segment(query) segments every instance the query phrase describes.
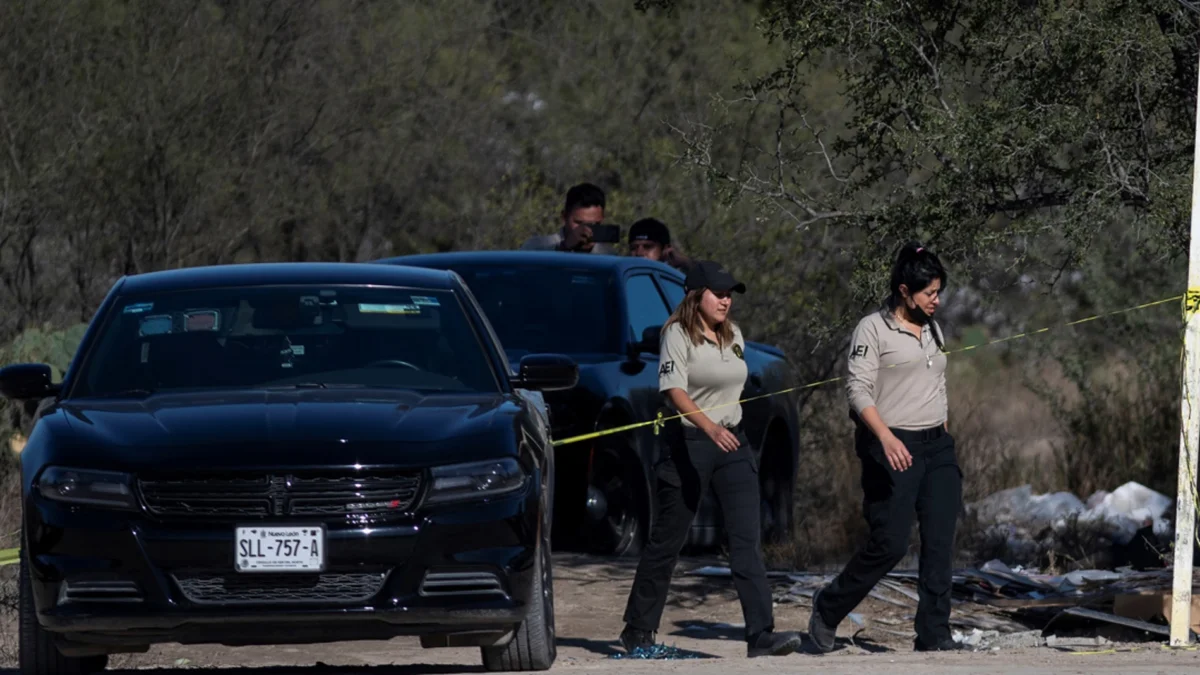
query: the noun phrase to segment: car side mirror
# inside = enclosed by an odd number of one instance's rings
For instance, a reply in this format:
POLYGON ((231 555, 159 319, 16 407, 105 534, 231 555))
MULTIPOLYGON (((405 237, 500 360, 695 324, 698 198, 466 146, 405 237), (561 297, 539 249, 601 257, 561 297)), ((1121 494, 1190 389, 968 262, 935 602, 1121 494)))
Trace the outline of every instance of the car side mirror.
POLYGON ((577 363, 570 357, 558 354, 530 354, 521 358, 517 376, 511 380, 514 387, 533 390, 546 391, 570 389, 578 384, 579 370, 577 363))
POLYGON ((0 395, 11 400, 24 400, 39 399, 56 395, 61 390, 61 385, 52 382, 52 371, 49 365, 32 363, 10 365, 0 369, 0 395))
POLYGON ((644 353, 651 353, 657 355, 660 350, 660 345, 662 330, 662 326, 649 326, 644 329, 640 340, 629 344, 627 351, 627 357, 632 360, 639 360, 639 356, 644 353))

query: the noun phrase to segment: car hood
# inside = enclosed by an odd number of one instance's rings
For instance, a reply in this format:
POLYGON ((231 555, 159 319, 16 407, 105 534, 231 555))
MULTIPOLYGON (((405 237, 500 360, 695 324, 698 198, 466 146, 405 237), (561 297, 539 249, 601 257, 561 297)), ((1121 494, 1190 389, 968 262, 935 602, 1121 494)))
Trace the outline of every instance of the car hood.
POLYGON ((507 427, 510 436, 519 406, 506 395, 456 394, 424 395, 392 390, 293 390, 155 395, 142 400, 97 400, 64 402, 59 412, 68 421, 73 442, 59 444, 56 455, 110 453, 122 464, 160 468, 168 457, 173 469, 194 466, 209 469, 266 465, 308 466, 317 465, 421 465, 486 458, 504 450, 505 444, 492 440, 507 427))

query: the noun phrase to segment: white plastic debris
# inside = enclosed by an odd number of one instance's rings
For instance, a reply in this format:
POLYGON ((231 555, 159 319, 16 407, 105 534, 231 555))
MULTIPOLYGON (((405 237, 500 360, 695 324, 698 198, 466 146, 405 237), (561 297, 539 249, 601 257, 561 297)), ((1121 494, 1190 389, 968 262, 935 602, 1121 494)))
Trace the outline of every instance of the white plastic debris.
POLYGON ((1003 539, 1011 557, 1025 560, 1037 550, 1037 541, 1047 535, 1055 536, 1064 534, 1072 524, 1071 519, 1076 519, 1078 524, 1093 527, 1117 544, 1127 545, 1141 528, 1151 524, 1157 537, 1165 538, 1170 535, 1171 523, 1163 517, 1174 502, 1171 498, 1131 480, 1112 492, 1099 491, 1089 497, 1086 503, 1067 491, 1035 495, 1030 484, 997 492, 967 506, 992 537, 1003 539))
POLYGON ((1093 495, 1088 501, 1088 507, 1079 516, 1080 522, 1102 522, 1111 529, 1114 542, 1125 544, 1131 540, 1138 530, 1147 525, 1152 525, 1156 535, 1163 536, 1169 534, 1170 524, 1163 516, 1173 503, 1172 499, 1131 480, 1113 492, 1093 495))

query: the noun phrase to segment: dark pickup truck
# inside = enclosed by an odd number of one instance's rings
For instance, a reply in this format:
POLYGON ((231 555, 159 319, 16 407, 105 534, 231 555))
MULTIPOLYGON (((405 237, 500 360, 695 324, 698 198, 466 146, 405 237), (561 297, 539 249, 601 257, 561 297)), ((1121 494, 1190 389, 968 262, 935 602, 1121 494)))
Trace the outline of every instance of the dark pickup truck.
MULTIPOLYGON (((473 251, 404 256, 375 262, 452 270, 461 276, 484 310, 511 363, 530 353, 560 353, 574 358, 580 366, 579 383, 571 390, 544 392, 555 440, 654 419, 665 403, 658 389, 659 331, 684 294, 683 273, 660 263, 634 257, 535 251, 473 251)), ((664 451, 651 425, 558 447, 555 451, 556 475, 554 534, 556 548, 566 547, 607 554, 634 555, 644 546, 654 510, 653 467, 664 451)), ((744 397, 763 396, 744 404, 744 420, 754 451, 759 454, 763 507, 764 542, 791 538, 793 494, 798 461, 798 402, 795 393, 762 396, 795 386, 795 374, 782 351, 770 346, 748 341, 744 355, 750 370, 744 397)), ((706 548, 721 541, 722 521, 711 496, 703 502, 689 537, 689 546, 706 548)))

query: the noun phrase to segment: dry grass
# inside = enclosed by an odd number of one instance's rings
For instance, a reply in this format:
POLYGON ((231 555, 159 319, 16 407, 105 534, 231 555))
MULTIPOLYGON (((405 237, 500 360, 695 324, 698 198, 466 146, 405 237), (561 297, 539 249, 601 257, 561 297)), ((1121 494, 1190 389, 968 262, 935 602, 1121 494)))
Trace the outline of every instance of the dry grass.
MULTIPOLYGON (((16 667, 17 625, 16 621, 18 596, 17 589, 17 565, 0 566, 0 668, 16 667)), ((16 462, 6 455, 0 455, 0 550, 19 546, 20 493, 16 462)))

